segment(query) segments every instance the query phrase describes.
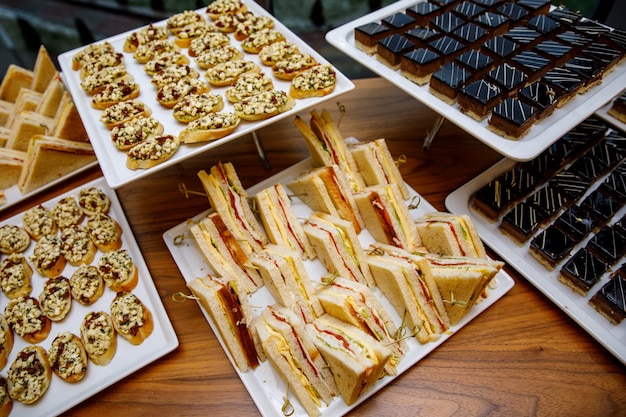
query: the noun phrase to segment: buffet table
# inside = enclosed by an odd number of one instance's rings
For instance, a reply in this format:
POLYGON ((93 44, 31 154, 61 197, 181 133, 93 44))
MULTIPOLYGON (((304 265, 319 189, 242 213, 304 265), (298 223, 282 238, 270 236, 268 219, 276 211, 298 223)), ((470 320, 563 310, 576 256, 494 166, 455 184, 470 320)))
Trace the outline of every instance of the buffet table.
MULTIPOLYGON (((521 415, 626 415, 626 373, 623 365, 556 306, 511 268, 506 268, 517 283, 509 293, 412 368, 353 411, 353 415, 400 415, 405 416, 464 415, 521 415)), ((85 401, 66 414, 80 416, 105 414, 112 410, 121 415, 206 416, 258 415, 257 409, 214 335, 196 302, 175 297, 179 293, 190 294, 163 240, 163 232, 208 208, 208 198, 197 193, 203 189, 195 173, 220 161, 233 163, 244 186, 248 187, 308 157, 306 145, 290 118, 260 129, 257 133, 264 147, 271 169, 265 169, 251 137, 246 136, 121 187, 116 192, 181 344, 176 350, 85 401), (188 191, 187 196, 180 191, 181 183, 188 191)), ((444 201, 447 195, 500 160, 499 154, 449 122, 444 122, 432 147, 424 152, 422 143, 437 114, 383 78, 355 80, 356 89, 338 98, 346 111, 342 118, 334 102, 324 104, 336 120, 343 135, 368 140, 385 137, 392 154, 406 158, 400 169, 407 183, 438 210, 445 210, 444 201)), ((35 204, 103 175, 97 166, 1 213, 0 220, 8 218, 35 204)))

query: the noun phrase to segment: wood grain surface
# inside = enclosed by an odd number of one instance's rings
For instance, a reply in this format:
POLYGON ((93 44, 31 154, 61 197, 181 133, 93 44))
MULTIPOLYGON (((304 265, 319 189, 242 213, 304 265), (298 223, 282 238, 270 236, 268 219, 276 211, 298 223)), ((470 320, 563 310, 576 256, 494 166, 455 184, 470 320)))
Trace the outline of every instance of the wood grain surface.
MULTIPOLYGON (((356 416, 626 416, 626 373, 623 365, 556 306, 514 271, 507 269, 516 281, 514 288, 499 301, 421 361, 351 413, 356 416)), ((117 194, 180 341, 178 349, 103 391, 67 412, 68 416, 114 415, 119 416, 251 416, 260 415, 195 302, 175 302, 171 297, 178 292, 188 293, 184 281, 162 239, 164 231, 209 208, 206 196, 191 194, 187 198, 178 190, 181 183, 194 192, 203 190, 196 173, 220 161, 233 163, 244 186, 248 187, 309 156, 300 134, 290 118, 258 131, 271 167, 268 171, 263 167, 251 137, 241 138, 118 189, 117 194)), ((425 151, 421 144, 436 118, 436 114, 382 78, 355 80, 356 89, 338 98, 346 110, 342 118, 335 102, 325 103, 345 137, 369 140, 384 137, 394 157, 404 156, 407 160, 399 167, 407 183, 439 210, 445 210, 444 201, 447 195, 501 159, 500 155, 446 120, 430 149, 425 151)), ((97 167, 0 214, 1 220, 102 175, 97 167)), ((300 115, 308 121, 308 111, 300 115)))

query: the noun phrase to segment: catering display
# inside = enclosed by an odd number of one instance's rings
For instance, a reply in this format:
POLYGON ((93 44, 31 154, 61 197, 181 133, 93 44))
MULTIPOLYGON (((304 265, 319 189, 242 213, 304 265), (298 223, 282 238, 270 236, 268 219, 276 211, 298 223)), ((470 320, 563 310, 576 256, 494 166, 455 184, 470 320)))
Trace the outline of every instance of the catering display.
POLYGON ((5 389, 12 404, 11 415, 47 416, 60 414, 178 347, 178 340, 116 195, 101 177, 0 222, 1 241, 0 284, 2 292, 0 322, 2 379, 6 381, 5 389))
POLYGON ((38 51, 33 70, 12 63, 2 78, 0 85, 0 210, 7 208, 51 186, 96 164, 96 157, 75 105, 45 47, 41 45, 38 51))
POLYGON ((624 33, 589 20, 577 13, 561 7, 554 7, 546 0, 528 2, 522 1, 474 2, 459 0, 445 2, 405 0, 399 1, 327 32, 326 39, 337 48, 416 98, 444 117, 507 157, 521 161, 532 159, 578 123, 616 96, 626 86, 626 71, 623 63, 626 45, 624 33))
POLYGON ((363 143, 344 139, 327 111, 312 111, 309 123, 297 117, 297 125, 313 156, 244 191, 233 163, 222 162, 197 173, 212 208, 165 232, 162 236, 192 294, 188 296, 198 301, 208 322, 262 415, 270 416, 293 410, 294 415, 343 415, 394 380, 513 288, 513 280, 502 270, 503 262, 488 259, 469 217, 435 212, 433 207, 402 181, 403 192, 392 178, 397 169, 382 138, 366 147, 371 158, 363 157, 363 143), (379 175, 361 175, 378 171, 379 175))
POLYGON ((514 267, 622 362, 626 363, 626 331, 623 320, 626 314, 626 306, 624 294, 626 250, 626 162, 625 133, 613 128, 598 117, 592 116, 578 125, 534 159, 525 163, 504 159, 450 195, 446 200, 446 207, 454 213, 470 213, 483 240, 509 264, 514 267))
POLYGON ((262 149, 255 132, 262 127, 351 90, 354 84, 310 47, 254 2, 237 2, 237 12, 209 12, 210 8, 232 3, 217 1, 202 9, 183 11, 161 21, 61 54, 59 60, 68 89, 74 98, 108 184, 115 188, 232 140, 250 134, 262 149), (142 143, 136 143, 136 132, 141 132, 142 143))

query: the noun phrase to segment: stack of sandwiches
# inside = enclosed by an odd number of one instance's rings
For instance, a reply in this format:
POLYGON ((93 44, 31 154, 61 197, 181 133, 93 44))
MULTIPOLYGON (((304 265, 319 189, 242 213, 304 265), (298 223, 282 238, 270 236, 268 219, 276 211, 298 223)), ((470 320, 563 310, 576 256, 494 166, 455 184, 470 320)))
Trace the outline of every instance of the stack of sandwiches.
POLYGON ((22 194, 28 193, 95 161, 96 157, 76 108, 70 94, 66 89, 56 68, 43 44, 39 50, 33 70, 26 69, 14 64, 10 65, 0 85, 0 174, 2 190, 16 186, 22 194))
POLYGON ((313 167, 283 184, 274 184, 249 196, 231 163, 220 163, 198 174, 213 210, 199 219, 189 222, 189 228, 200 251, 215 274, 189 284, 222 336, 239 371, 244 372, 257 366, 271 366, 306 413, 314 417, 339 396, 348 405, 356 403, 385 375, 396 375, 412 343, 424 344, 439 340, 463 320, 474 305, 486 297, 504 263, 488 259, 469 216, 429 212, 416 220, 411 216, 410 195, 382 138, 365 144, 346 146, 327 112, 313 113, 310 127, 297 117, 296 124, 311 148, 313 167), (236 294, 234 298, 200 296, 206 287, 218 287, 214 292, 236 294), (241 317, 233 318, 227 310, 239 302, 241 317))

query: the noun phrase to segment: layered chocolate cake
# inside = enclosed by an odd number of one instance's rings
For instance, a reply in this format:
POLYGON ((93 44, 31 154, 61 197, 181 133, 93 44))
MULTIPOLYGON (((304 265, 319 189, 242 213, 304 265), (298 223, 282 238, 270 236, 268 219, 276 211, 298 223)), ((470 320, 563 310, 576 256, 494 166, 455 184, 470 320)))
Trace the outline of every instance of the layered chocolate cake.
POLYGON ((402 33, 416 26, 416 20, 412 17, 402 12, 398 12, 386 17, 381 20, 381 24, 388 27, 392 33, 402 33))
POLYGON ((505 96, 513 94, 520 88, 526 84, 527 79, 526 74, 508 63, 503 63, 495 67, 487 73, 487 79, 500 86, 503 91, 505 96))
POLYGON ((588 89, 598 84, 602 81, 604 70, 603 66, 592 58, 582 55, 577 55, 561 66, 580 76, 582 82, 582 86, 579 93, 584 93, 588 89))
POLYGON ((626 91, 621 94, 621 95, 614 99, 608 111, 608 115, 609 114, 617 119, 623 123, 626 123, 626 91))
POLYGON ((568 255, 575 245, 575 242, 568 236, 554 226, 550 225, 531 240, 529 251, 531 255, 549 270, 553 270, 557 264, 563 260, 568 255))
POLYGON ((437 52, 441 56, 443 60, 443 64, 450 62, 457 56, 461 54, 464 48, 463 44, 454 38, 448 35, 445 35, 429 43, 429 48, 437 52))
POLYGON ((429 86, 430 88, 430 92, 444 101, 450 104, 456 102, 458 92, 472 75, 470 71, 454 61, 448 63, 443 66, 432 75, 429 86))
POLYGON ((557 189, 561 195, 565 198, 568 203, 572 203, 582 196, 589 186, 591 182, 574 171, 568 168, 557 172, 549 181, 549 185, 557 189))
POLYGON ((621 258, 626 255, 626 237, 620 228, 609 225, 606 225, 587 242, 587 249, 595 254, 610 265, 614 264, 621 258))
POLYGON ((584 296, 600 279, 608 269, 608 265, 599 259, 593 254, 584 248, 581 248, 565 263, 559 272, 558 279, 578 293, 584 296))
POLYGON ((452 32, 464 24, 464 20, 452 12, 447 12, 433 18, 430 22, 428 26, 439 31, 447 34, 452 32))
POLYGON ((377 48, 377 59, 393 69, 398 69, 400 65, 401 57, 415 47, 413 43, 403 36, 397 33, 388 36, 379 41, 377 48))
POLYGON ((460 110, 474 119, 480 121, 487 117, 496 103, 498 103, 501 97, 502 91, 495 83, 491 83, 483 79, 481 79, 463 87, 460 91, 457 98, 460 110))
POLYGON ((441 55, 434 51, 426 48, 419 48, 408 52, 402 56, 400 64, 400 71, 403 76, 419 85, 426 85, 430 80, 432 73, 436 71, 442 64, 443 59, 441 55))
POLYGON ((520 246, 524 244, 539 228, 541 224, 545 219, 542 213, 535 207, 525 202, 523 202, 511 208, 504 216, 499 226, 499 230, 512 238, 520 246))
POLYGON ((493 59, 487 55, 486 55, 475 49, 472 49, 456 57, 455 61, 459 64, 467 68, 473 73, 473 77, 478 78, 482 78, 485 73, 490 69, 493 63, 493 59))
POLYGON ((408 38, 417 48, 425 48, 429 45, 427 44, 442 36, 442 33, 437 31, 437 30, 425 27, 417 27, 405 32, 404 36, 408 38))
POLYGON ((463 1, 456 5, 451 11, 456 14, 466 21, 471 20, 481 13, 485 11, 485 8, 472 1, 467 0, 463 0, 463 1))
POLYGON ((580 205, 589 212, 599 223, 604 224, 619 210, 622 205, 620 202, 608 195, 598 189, 595 189, 588 195, 584 199, 580 205))
POLYGON ((491 36, 500 35, 506 32, 509 27, 510 19, 506 16, 498 13, 487 11, 473 18, 473 22, 478 25, 488 30, 491 36))
POLYGON ((531 83, 536 81, 551 68, 550 60, 531 50, 526 50, 514 55, 511 59, 511 64, 515 66, 526 74, 528 82, 531 83))
POLYGON ((624 162, 611 172, 604 180, 600 185, 599 189, 604 193, 611 196, 622 203, 626 203, 626 162, 624 162))
POLYGON ((369 54, 373 54, 376 53, 376 49, 379 41, 390 35, 391 31, 388 27, 376 22, 372 22, 356 27, 354 31, 355 46, 360 49, 369 54))
POLYGON ((536 118, 536 108, 519 100, 520 99, 510 97, 505 99, 493 108, 491 116, 488 121, 488 127, 504 137, 517 140, 527 134, 536 118))
POLYGON ((555 90, 544 83, 539 81, 536 81, 519 90, 519 99, 526 101, 537 109, 537 120, 540 120, 552 114, 558 103, 559 98, 555 90))
POLYGON ((579 242, 595 229, 597 222, 589 213, 589 212, 583 209, 578 205, 574 204, 561 213, 556 219, 555 224, 558 228, 570 236, 577 242, 579 242))
POLYGON ((556 21, 544 14, 539 14, 529 19, 527 25, 532 28, 545 35, 555 32, 560 28, 560 24, 556 21))
POLYGON ((581 88, 583 84, 581 77, 577 74, 566 68, 562 67, 556 67, 548 71, 542 76, 541 80, 545 83, 559 92, 561 98, 556 107, 561 107, 575 97, 581 88))
POLYGON ((522 21, 528 17, 529 13, 526 9, 513 2, 507 2, 497 8, 497 12, 503 15, 508 17, 512 22, 518 22, 522 21))
POLYGON ((499 35, 490 39, 483 44, 481 50, 492 57, 496 63, 500 63, 504 62, 519 48, 518 44, 501 35, 499 35))
POLYGON ((454 31, 452 35, 460 41, 464 46, 465 50, 471 50, 475 47, 482 44, 487 38, 489 34, 487 29, 481 27, 475 24, 470 22, 465 24, 454 31))
POLYGON ((541 33, 536 30, 524 25, 518 25, 511 28, 503 34, 508 39, 509 39, 518 44, 522 48, 529 48, 535 45, 543 39, 541 33))
POLYGON ((551 218, 559 212, 564 207, 570 204, 569 203, 565 194, 558 188, 552 184, 549 183, 544 186, 534 191, 525 201, 538 209, 542 213, 545 218, 551 218))
POLYGON ((572 57, 574 50, 572 46, 553 40, 544 40, 537 44, 534 49, 545 56, 550 59, 554 66, 561 65, 572 57))
POLYGON ((609 320, 612 324, 617 325, 621 323, 626 315, 626 278, 620 275, 616 275, 605 284, 602 287, 597 293, 592 296, 589 302, 597 311, 609 320))
POLYGON ((442 8, 436 4, 432 2, 428 2, 424 1, 413 5, 406 9, 405 12, 408 16, 412 17, 415 21, 416 26, 423 27, 427 26, 432 19, 443 12, 442 8))
POLYGON ((549 9, 550 11, 551 4, 550 0, 517 0, 517 4, 523 7, 528 10, 531 15, 536 15, 548 13, 549 9))

